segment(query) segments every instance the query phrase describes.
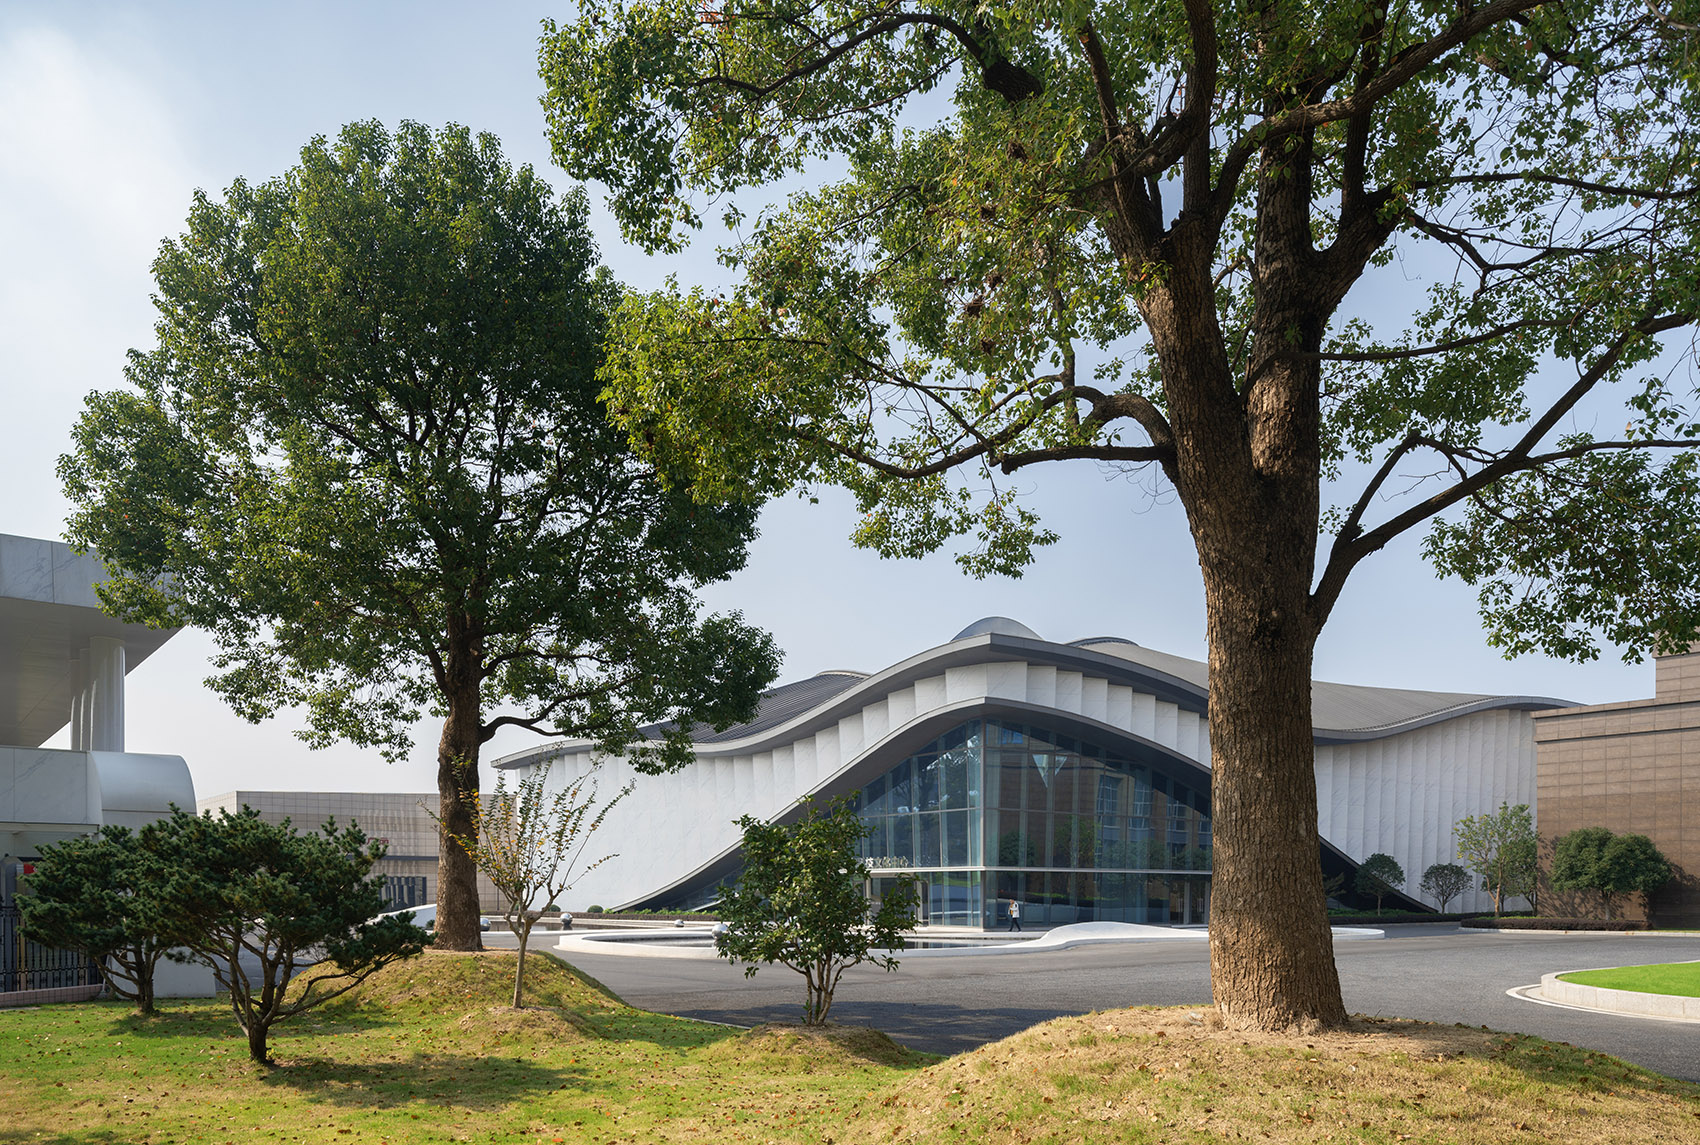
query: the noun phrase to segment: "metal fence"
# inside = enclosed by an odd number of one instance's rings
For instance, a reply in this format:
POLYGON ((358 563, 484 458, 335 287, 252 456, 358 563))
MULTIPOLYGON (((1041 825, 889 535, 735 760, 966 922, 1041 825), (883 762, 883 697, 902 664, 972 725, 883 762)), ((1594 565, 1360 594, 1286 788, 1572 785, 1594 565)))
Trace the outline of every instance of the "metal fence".
POLYGON ((98 966, 79 952, 46 946, 29 939, 22 924, 20 909, 14 906, 0 907, 0 993, 96 984, 101 980, 98 966))

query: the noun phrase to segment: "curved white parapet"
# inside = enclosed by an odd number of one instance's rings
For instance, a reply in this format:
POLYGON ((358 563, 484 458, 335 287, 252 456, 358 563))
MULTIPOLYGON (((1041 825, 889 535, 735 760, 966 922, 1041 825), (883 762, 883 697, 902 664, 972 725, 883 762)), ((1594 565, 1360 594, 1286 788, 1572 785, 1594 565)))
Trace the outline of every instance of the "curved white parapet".
POLYGON ((196 805, 192 778, 185 760, 180 756, 119 752, 93 751, 88 753, 91 786, 96 792, 102 823, 138 827, 169 815, 173 805, 193 813, 196 805))
MULTIPOLYGON (((996 943, 966 938, 957 945, 907 949, 901 952, 902 959, 1043 953, 1096 944, 1208 940, 1206 927, 1173 927, 1115 922, 1089 922, 1056 927, 1031 938, 996 943)), ((553 949, 566 954, 579 953, 618 954, 625 956, 709 959, 717 956, 711 947, 681 945, 681 940, 713 939, 713 930, 699 928, 643 931, 564 933, 553 949)), ((1334 927, 1335 940, 1385 939, 1385 932, 1374 928, 1334 927)), ((934 939, 914 934, 916 941, 952 941, 944 937, 934 939)))

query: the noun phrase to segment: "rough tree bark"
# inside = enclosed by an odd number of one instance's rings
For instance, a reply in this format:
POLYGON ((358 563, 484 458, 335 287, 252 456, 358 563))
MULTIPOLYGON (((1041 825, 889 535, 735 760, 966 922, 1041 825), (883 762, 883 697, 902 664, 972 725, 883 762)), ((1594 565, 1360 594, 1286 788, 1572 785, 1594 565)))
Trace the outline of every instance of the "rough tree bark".
MULTIPOLYGON (((1143 289, 1141 307, 1160 362, 1175 453, 1171 472, 1189 520, 1206 595, 1214 850, 1210 941, 1216 1002, 1224 1019, 1235 1028, 1329 1027, 1346 1021, 1322 889, 1310 693, 1314 645, 1321 623, 1312 601, 1320 506, 1320 365, 1305 352, 1319 349, 1330 313, 1345 293, 1310 240, 1308 145, 1266 155, 1260 191, 1256 312, 1248 377, 1235 378, 1217 316, 1212 275, 1215 229, 1202 219, 1178 221, 1163 253, 1170 275, 1159 287, 1143 289)), ((1136 223, 1105 229, 1127 244, 1122 265, 1139 268, 1149 259, 1136 223)))
POLYGON ((479 754, 484 735, 480 692, 482 648, 468 618, 462 614, 449 616, 447 648, 443 660, 443 692, 448 706, 438 749, 439 851, 435 948, 442 950, 469 952, 482 950, 476 867, 469 853, 452 841, 454 837, 478 838, 477 807, 467 795, 479 789, 479 754))

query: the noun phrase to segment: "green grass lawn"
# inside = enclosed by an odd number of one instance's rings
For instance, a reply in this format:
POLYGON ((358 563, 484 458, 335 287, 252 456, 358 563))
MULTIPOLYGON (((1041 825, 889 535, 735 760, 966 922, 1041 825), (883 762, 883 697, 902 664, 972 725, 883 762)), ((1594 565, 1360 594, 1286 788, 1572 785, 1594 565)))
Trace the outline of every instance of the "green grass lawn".
POLYGON ((227 1006, 211 1001, 169 1003, 157 1019, 139 1019, 115 1002, 0 1012, 0 1145, 176 1145, 193 1142, 480 1142, 549 1145, 937 1142, 1014 1145, 1132 1142, 1425 1143, 1700 1141, 1700 1089, 1582 1049, 1472 1028, 1377 1020, 1327 1034, 1275 1036, 1221 1030, 1212 1012, 1181 1008, 1108 1011, 1053 1021, 966 1054, 944 1060, 904 1050, 874 1031, 839 1028, 823 1037, 785 1026, 747 1032, 636 1011, 560 962, 536 958, 534 1010, 506 1009, 513 955, 428 954, 380 973, 346 1001, 277 1028, 274 1069, 252 1064, 227 1006))
POLYGON ((1692 997, 1700 997, 1700 962, 1685 962, 1634 966, 1567 973, 1560 976, 1564 981, 1603 988, 1692 997))

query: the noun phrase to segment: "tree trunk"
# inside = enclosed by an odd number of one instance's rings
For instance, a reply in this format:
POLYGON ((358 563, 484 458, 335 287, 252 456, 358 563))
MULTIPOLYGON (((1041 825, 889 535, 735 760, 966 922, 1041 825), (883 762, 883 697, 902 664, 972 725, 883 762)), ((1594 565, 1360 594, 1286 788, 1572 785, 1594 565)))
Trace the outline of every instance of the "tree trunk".
POLYGON ((455 837, 476 840, 478 829, 476 804, 468 797, 479 791, 478 757, 483 737, 478 667, 482 649, 468 631, 466 618, 451 615, 446 653, 444 699, 448 712, 440 739, 438 755, 439 824, 439 857, 435 949, 471 952, 482 950, 476 864, 455 837))
POLYGON ((140 962, 140 969, 136 979, 135 990, 137 1009, 138 1014, 146 1016, 155 1015, 154 974, 154 964, 144 956, 140 962))
POLYGON ((530 931, 533 925, 522 918, 523 930, 518 932, 518 946, 516 970, 512 1005, 515 1010, 522 1008, 522 996, 524 973, 524 968, 530 931))
POLYGON ((267 1041, 268 1028, 259 1022, 255 1022, 247 1029, 250 1057, 256 1062, 268 1066, 273 1064, 269 1056, 267 1041))
POLYGON ((1214 865, 1209 935, 1215 1003, 1232 1027, 1270 1030, 1338 1026, 1346 1021, 1322 885, 1310 695, 1312 645, 1302 613, 1263 607, 1209 582, 1218 578, 1207 576, 1210 659, 1209 714, 1212 766, 1214 865))

